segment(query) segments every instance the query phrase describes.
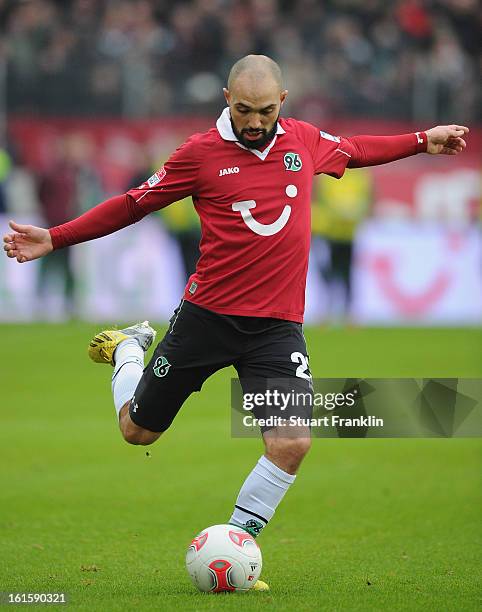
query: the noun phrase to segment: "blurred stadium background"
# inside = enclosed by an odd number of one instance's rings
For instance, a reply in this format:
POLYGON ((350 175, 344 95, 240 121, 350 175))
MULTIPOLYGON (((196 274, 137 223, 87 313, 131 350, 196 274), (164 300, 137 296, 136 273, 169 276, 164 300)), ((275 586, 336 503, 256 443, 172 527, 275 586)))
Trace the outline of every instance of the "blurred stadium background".
MULTIPOLYGON (((480 227, 481 178, 480 9, 477 0, 328 0, 199 0, 172 2, 165 0, 0 0, 0 225, 6 229, 8 218, 49 226, 66 221, 107 198, 145 180, 190 133, 210 128, 223 106, 222 90, 231 63, 248 52, 268 53, 281 64, 290 96, 283 113, 313 122, 325 131, 345 135, 360 133, 396 133, 427 128, 441 122, 456 122, 471 126, 468 151, 454 160, 420 156, 375 169, 349 171, 341 182, 324 176, 316 179, 313 201, 313 242, 307 297, 307 322, 347 319, 357 324, 476 325, 482 322, 481 234, 480 227)), ((187 275, 194 265, 199 228, 188 202, 181 202, 113 236, 73 248, 24 267, 0 257, 0 321, 65 320, 72 318, 94 320, 167 319, 178 301, 187 275)))

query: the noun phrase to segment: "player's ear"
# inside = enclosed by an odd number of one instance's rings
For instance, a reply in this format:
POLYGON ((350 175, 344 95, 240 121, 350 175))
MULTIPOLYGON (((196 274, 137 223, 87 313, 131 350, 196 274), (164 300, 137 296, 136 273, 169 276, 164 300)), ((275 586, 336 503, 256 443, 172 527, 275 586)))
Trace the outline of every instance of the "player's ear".
POLYGON ((230 103, 230 93, 228 89, 227 88, 223 88, 223 93, 226 101, 229 106, 230 103))
POLYGON ((286 98, 288 94, 288 90, 284 90, 280 92, 280 102, 281 106, 283 105, 286 98))

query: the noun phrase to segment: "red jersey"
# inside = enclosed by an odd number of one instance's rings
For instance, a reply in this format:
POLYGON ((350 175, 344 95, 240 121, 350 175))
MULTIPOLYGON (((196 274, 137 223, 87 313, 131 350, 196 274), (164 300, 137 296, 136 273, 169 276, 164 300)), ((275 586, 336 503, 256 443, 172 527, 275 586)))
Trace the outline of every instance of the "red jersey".
POLYGON ((217 313, 258 317, 270 317, 303 322, 306 280, 310 242, 310 219, 312 180, 314 174, 325 173, 340 179, 347 167, 368 166, 395 160, 426 150, 426 133, 407 134, 400 136, 360 136, 346 139, 332 136, 307 123, 292 119, 280 119, 276 135, 263 151, 246 148, 238 142, 231 125, 229 109, 225 108, 217 122, 216 127, 203 134, 194 135, 175 151, 163 167, 139 187, 105 202, 75 220, 50 230, 54 249, 105 235, 137 221, 147 214, 191 195, 201 221, 202 236, 200 246, 201 255, 195 272, 189 279, 184 295, 186 300, 217 313))
POLYGON ((190 194, 201 221, 200 258, 195 272, 189 279, 184 295, 185 299, 212 311, 225 314, 277 318, 300 322, 303 318, 311 230, 310 225, 311 195, 313 174, 323 172, 341 178, 350 158, 340 147, 340 139, 325 135, 309 124, 291 119, 280 120, 276 136, 262 152, 244 147, 238 143, 230 122, 229 110, 225 109, 214 128, 206 133, 194 135, 174 153, 162 169, 137 189, 128 192, 143 209, 156 210, 190 194))

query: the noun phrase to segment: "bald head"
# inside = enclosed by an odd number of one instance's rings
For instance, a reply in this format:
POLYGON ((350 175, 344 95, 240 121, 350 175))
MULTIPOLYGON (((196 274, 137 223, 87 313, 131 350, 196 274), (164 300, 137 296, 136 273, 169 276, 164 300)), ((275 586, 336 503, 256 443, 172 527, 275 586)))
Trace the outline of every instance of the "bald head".
POLYGON ((228 82, 228 88, 224 90, 225 98, 229 106, 232 126, 238 141, 246 147, 261 149, 273 138, 277 130, 277 123, 281 107, 287 95, 287 91, 282 90, 281 70, 276 62, 264 55, 248 55, 235 63, 230 72, 228 82))
POLYGON ((228 79, 228 90, 232 90, 236 82, 241 77, 255 87, 260 84, 269 80, 273 81, 281 92, 282 87, 282 77, 279 65, 272 59, 264 55, 247 55, 236 62, 231 69, 228 79))

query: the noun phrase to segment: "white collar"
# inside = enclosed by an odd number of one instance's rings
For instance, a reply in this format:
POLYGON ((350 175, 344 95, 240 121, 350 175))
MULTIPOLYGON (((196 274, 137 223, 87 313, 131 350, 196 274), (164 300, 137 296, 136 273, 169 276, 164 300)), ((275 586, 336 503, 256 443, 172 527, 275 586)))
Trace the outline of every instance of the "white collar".
POLYGON ((241 144, 234 133, 231 122, 229 107, 226 107, 217 120, 216 127, 221 137, 225 140, 234 142, 241 148, 251 152, 264 161, 270 151, 274 145, 279 134, 284 134, 285 131, 278 122, 276 134, 269 145, 262 151, 255 149, 248 148, 241 144))

